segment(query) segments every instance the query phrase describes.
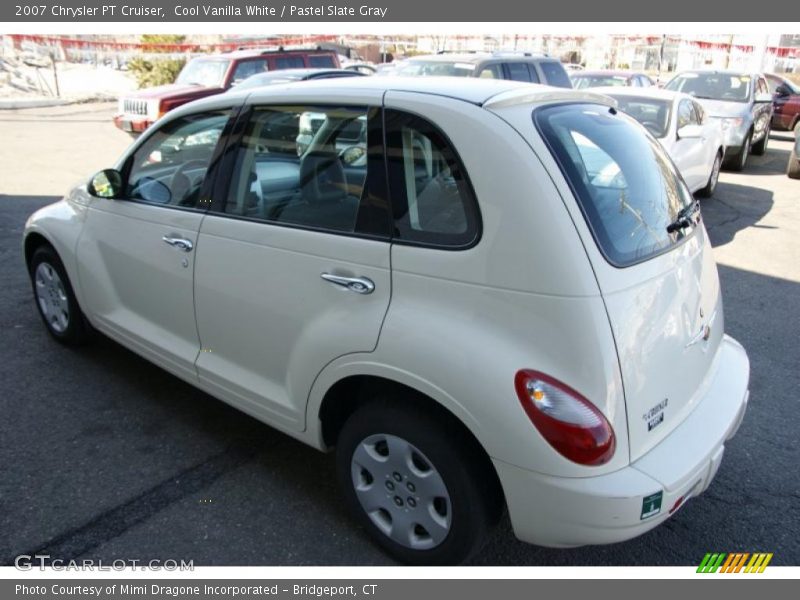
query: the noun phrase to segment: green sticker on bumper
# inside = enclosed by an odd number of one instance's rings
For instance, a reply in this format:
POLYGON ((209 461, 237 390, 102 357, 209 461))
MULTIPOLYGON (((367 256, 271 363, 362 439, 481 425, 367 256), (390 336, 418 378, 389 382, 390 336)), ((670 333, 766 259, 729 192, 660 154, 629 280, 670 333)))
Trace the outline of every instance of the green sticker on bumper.
POLYGON ((662 490, 656 493, 643 498, 641 515, 640 520, 643 520, 655 516, 661 512, 662 499, 663 495, 662 490))

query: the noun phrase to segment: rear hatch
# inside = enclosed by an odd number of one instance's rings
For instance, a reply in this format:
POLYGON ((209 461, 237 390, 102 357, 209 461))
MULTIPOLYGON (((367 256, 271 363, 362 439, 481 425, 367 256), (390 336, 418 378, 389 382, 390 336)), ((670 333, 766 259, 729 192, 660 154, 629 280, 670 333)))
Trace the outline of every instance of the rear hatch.
POLYGON ((639 458, 673 431, 703 398, 723 332, 723 318, 717 270, 698 207, 662 146, 637 122, 608 106, 575 103, 544 106, 534 111, 534 122, 567 180, 577 202, 576 219, 604 299, 615 340, 624 384, 631 460, 639 458))

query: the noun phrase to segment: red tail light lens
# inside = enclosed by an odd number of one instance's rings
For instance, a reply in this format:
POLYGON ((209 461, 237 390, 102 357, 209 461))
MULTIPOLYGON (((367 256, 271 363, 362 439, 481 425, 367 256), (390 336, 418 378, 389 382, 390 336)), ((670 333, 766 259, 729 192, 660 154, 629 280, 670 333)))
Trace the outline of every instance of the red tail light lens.
POLYGON ((600 465, 610 461, 615 449, 615 436, 613 430, 604 415, 581 394, 559 381, 540 372, 525 369, 518 371, 515 377, 515 389, 523 408, 533 424, 552 447, 569 460, 584 465, 600 465))

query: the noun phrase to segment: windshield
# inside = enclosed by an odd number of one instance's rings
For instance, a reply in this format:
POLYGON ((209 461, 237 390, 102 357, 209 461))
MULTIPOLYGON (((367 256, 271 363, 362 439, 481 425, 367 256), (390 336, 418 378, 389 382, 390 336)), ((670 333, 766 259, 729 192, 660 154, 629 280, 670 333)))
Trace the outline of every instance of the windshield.
POLYGON ((601 75, 573 75, 572 80, 573 88, 578 89, 612 86, 625 86, 627 81, 625 77, 621 76, 601 75))
POLYGON ((661 138, 667 135, 670 116, 670 101, 651 98, 639 97, 635 97, 619 94, 620 95, 608 94, 617 101, 618 108, 635 119, 647 128, 654 137, 661 138))
POLYGON ((231 61, 224 60, 192 59, 183 69, 177 78, 176 83, 186 85, 199 85, 205 87, 222 87, 225 74, 231 61))
POLYGON ((747 75, 724 73, 694 73, 690 72, 681 74, 672 79, 665 87, 665 89, 689 94, 700 99, 707 99, 738 102, 747 102, 750 94, 751 77, 747 75))
POLYGON ((693 202, 692 197, 664 150, 656 140, 646 134, 637 122, 615 109, 595 104, 563 104, 544 107, 534 112, 534 121, 569 182, 600 249, 611 263, 617 266, 628 266, 665 251, 691 232, 691 226, 668 233, 667 227, 676 220, 679 212, 693 202))
POLYGON ((430 61, 420 60, 407 60, 402 64, 397 66, 392 73, 392 75, 414 76, 472 76, 475 69, 475 64, 467 62, 431 60, 430 61))

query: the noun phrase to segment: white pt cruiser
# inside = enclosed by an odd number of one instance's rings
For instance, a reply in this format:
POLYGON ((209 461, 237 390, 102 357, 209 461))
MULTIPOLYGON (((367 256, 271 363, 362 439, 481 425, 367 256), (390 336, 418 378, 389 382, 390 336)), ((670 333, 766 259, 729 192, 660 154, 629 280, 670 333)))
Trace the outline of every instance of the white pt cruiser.
POLYGON ((383 548, 402 561, 427 564, 461 562, 478 550, 488 531, 507 508, 516 536, 529 543, 559 547, 618 542, 651 530, 708 487, 748 405, 749 362, 743 347, 725 334, 717 270, 698 208, 676 168, 654 138, 600 95, 506 81, 447 79, 356 78, 274 86, 201 100, 169 113, 133 144, 118 163, 27 220, 23 245, 38 309, 54 339, 77 344, 96 329, 177 376, 320 451, 335 448, 342 493, 357 519, 383 548), (320 122, 308 144, 298 149, 299 128, 312 112, 320 122), (359 143, 343 147, 339 136, 359 143))

